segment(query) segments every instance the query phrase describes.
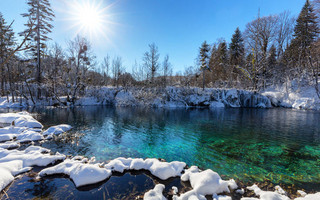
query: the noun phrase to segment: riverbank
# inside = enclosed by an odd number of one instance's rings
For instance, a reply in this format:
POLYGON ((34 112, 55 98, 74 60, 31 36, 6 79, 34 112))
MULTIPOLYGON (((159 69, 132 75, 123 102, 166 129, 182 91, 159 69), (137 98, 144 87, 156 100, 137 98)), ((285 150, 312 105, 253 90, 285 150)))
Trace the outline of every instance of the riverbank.
MULTIPOLYGON (((29 146, 30 142, 36 142, 37 145, 41 145, 56 135, 62 134, 72 127, 66 125, 54 126, 47 129, 43 129, 43 125, 32 117, 29 113, 23 112, 14 114, 0 114, 0 123, 11 123, 15 126, 1 128, 1 135, 6 137, 10 134, 10 142, 2 143, 0 163, 4 163, 0 167, 3 172, 9 176, 1 176, 1 183, 9 184, 18 173, 23 173, 35 166, 44 166, 38 171, 33 171, 34 176, 32 180, 36 182, 42 182, 46 180, 48 175, 57 174, 64 174, 72 180, 76 187, 81 187, 108 181, 112 176, 132 172, 146 171, 151 177, 155 178, 154 189, 149 188, 144 196, 145 200, 149 197, 157 197, 156 199, 170 198, 177 199, 187 199, 192 197, 200 199, 208 198, 223 199, 246 199, 247 196, 263 199, 269 198, 274 199, 288 199, 288 196, 293 197, 307 195, 303 193, 299 194, 294 191, 288 191, 287 196, 280 187, 275 186, 271 188, 265 187, 269 192, 262 191, 255 186, 251 186, 243 185, 239 180, 236 185, 233 180, 223 180, 220 175, 211 170, 201 170, 195 166, 187 167, 185 162, 166 162, 162 160, 154 159, 137 159, 117 158, 110 161, 106 164, 100 163, 96 163, 94 159, 90 159, 79 156, 66 156, 55 152, 50 154, 50 149, 34 146, 29 146), (178 192, 174 193, 177 189, 171 187, 179 185, 172 185, 168 186, 165 181, 174 178, 188 186, 179 187, 178 192), (20 148, 17 150, 6 150, 3 148, 20 148), (10 168, 3 166, 8 166, 10 163, 10 168), (22 143, 23 147, 19 147, 22 143), (49 164, 51 166, 45 167, 49 164)), ((305 199, 313 199, 320 196, 306 196, 305 199)))
POLYGON ((11 108, 37 106, 81 106, 98 105, 121 106, 135 106, 158 107, 176 108, 177 107, 208 107, 212 108, 231 107, 245 107, 268 108, 272 107, 271 102, 266 96, 251 91, 231 89, 217 89, 207 88, 203 90, 200 88, 192 88, 168 87, 164 89, 150 88, 123 88, 101 87, 99 88, 93 88, 87 89, 85 97, 78 97, 74 103, 69 102, 67 97, 60 97, 59 100, 55 98, 50 98, 39 100, 34 104, 29 100, 18 98, 13 103, 11 98, 3 97, 0 98, 0 108, 11 108))
POLYGON ((46 98, 37 101, 34 105, 32 101, 17 97, 13 103, 11 97, 0 97, 0 108, 23 108, 35 106, 37 107, 46 106, 88 106, 97 105, 120 106, 134 106, 157 107, 165 108, 188 107, 198 107, 221 108, 225 107, 246 108, 263 108, 280 107, 310 110, 320 110, 320 101, 316 94, 315 90, 313 86, 308 86, 298 87, 294 81, 288 84, 277 87, 271 87, 267 89, 260 94, 255 92, 243 90, 231 89, 221 89, 207 88, 203 90, 199 88, 168 87, 164 89, 150 88, 121 88, 107 87, 91 88, 86 90, 86 96, 77 98, 73 103, 69 102, 67 97, 53 98, 46 98))

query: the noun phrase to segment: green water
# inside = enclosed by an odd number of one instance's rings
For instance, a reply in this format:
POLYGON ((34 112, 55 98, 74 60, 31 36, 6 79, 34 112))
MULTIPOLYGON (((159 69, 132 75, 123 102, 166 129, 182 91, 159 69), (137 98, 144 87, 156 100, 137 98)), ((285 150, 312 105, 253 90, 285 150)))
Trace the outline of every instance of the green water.
POLYGON ((320 113, 309 111, 296 111, 288 109, 220 109, 216 110, 202 109, 172 109, 113 108, 103 107, 85 107, 70 109, 40 109, 32 111, 39 113, 38 118, 46 127, 62 123, 71 124, 74 128, 70 133, 72 139, 51 141, 42 145, 62 153, 76 155, 95 156, 98 161, 106 161, 120 156, 127 157, 151 157, 162 158, 168 161, 178 160, 186 162, 189 166, 196 165, 202 168, 209 168, 228 178, 232 178, 247 182, 271 181, 273 183, 294 184, 305 188, 309 185, 313 188, 320 187, 320 113))

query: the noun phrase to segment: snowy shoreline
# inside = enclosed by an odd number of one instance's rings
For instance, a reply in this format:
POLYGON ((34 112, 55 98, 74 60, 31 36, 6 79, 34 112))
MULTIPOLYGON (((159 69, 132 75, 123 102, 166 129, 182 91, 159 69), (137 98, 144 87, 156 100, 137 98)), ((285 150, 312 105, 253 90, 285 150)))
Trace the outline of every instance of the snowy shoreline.
POLYGON ((316 95, 313 87, 309 86, 304 88, 296 89, 292 86, 290 90, 285 89, 284 87, 270 88, 260 94, 252 91, 232 89, 224 89, 204 88, 206 89, 196 88, 168 87, 164 89, 148 88, 115 88, 109 87, 93 88, 87 89, 85 97, 80 97, 73 103, 68 102, 66 97, 60 97, 59 101, 53 98, 48 98, 43 100, 39 100, 35 105, 29 100, 21 99, 17 98, 14 104, 9 97, 9 102, 6 97, 0 97, 0 108, 23 108, 35 106, 35 107, 56 106, 90 106, 103 105, 123 107, 130 106, 139 106, 165 108, 188 107, 197 107, 220 108, 230 107, 235 108, 266 108, 279 107, 310 110, 320 110, 320 101, 316 95))
MULTIPOLYGON (((0 191, 4 190, 14 180, 17 175, 31 170, 35 166, 40 166, 44 167, 38 174, 37 179, 42 179, 49 175, 60 174, 65 174, 72 180, 76 187, 84 186, 101 182, 111 177, 113 173, 123 173, 129 171, 147 170, 154 176, 162 180, 166 180, 173 177, 180 177, 181 181, 189 182, 192 189, 184 193, 178 192, 176 186, 172 188, 173 193, 172 198, 177 200, 192 199, 206 199, 207 194, 214 199, 220 199, 228 200, 233 198, 230 195, 231 191, 243 195, 245 190, 252 190, 257 198, 245 197, 242 196, 241 200, 256 199, 289 199, 286 192, 279 186, 275 186, 275 191, 263 191, 255 185, 243 188, 239 188, 234 179, 224 180, 215 172, 210 169, 206 170, 201 170, 196 166, 187 167, 186 163, 177 161, 167 162, 153 158, 141 159, 143 158, 117 158, 106 163, 96 163, 94 158, 89 159, 81 156, 68 157, 59 153, 52 154, 49 149, 32 145, 23 150, 14 150, 20 147, 20 144, 31 143, 35 141, 39 141, 44 142, 51 139, 56 135, 62 134, 72 128, 71 126, 64 124, 51 127, 43 131, 43 125, 26 112, 19 113, 8 113, 0 114, 0 123, 12 125, 0 129, 0 136, 2 143, 0 143, 0 191)), ((149 191, 144 195, 144 199, 167 199, 162 193, 166 185, 158 184, 153 189, 149 191)), ((320 193, 312 194, 307 194, 302 191, 297 191, 300 196, 297 200, 320 198, 320 193)))

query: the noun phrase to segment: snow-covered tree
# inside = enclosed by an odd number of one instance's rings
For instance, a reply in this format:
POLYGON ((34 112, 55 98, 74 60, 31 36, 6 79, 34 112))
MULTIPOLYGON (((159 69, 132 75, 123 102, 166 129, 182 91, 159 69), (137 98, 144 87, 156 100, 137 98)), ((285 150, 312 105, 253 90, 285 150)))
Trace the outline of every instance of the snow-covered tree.
POLYGON ((23 17, 27 17, 32 20, 26 24, 27 28, 24 32, 28 32, 33 25, 37 26, 36 27, 31 34, 29 40, 32 47, 31 50, 32 56, 36 58, 37 62, 36 77, 37 83, 39 84, 37 97, 40 98, 41 94, 40 86, 41 82, 41 58, 42 50, 46 47, 45 42, 49 40, 48 34, 52 31, 53 27, 52 23, 54 16, 54 14, 50 4, 49 0, 28 0, 27 3, 29 8, 27 13, 22 14, 23 17))
POLYGON ((210 46, 205 40, 200 47, 199 58, 200 70, 202 71, 203 77, 202 86, 204 91, 205 83, 205 71, 210 69, 209 66, 209 58, 210 46))
MULTIPOLYGON (((8 25, 3 16, 1 12, 0 13, 0 63, 3 63, 9 55, 15 43, 14 42, 14 34, 13 30, 11 26, 13 24, 10 24, 8 25)), ((8 67, 8 71, 6 74, 5 69, 5 65, 1 65, 0 71, 1 75, 1 89, 0 93, 1 95, 5 95, 5 85, 6 79, 5 75, 7 74, 9 77, 10 74, 8 73, 11 73, 8 67)), ((8 66, 9 68, 8 63, 7 62, 7 68, 8 66)))

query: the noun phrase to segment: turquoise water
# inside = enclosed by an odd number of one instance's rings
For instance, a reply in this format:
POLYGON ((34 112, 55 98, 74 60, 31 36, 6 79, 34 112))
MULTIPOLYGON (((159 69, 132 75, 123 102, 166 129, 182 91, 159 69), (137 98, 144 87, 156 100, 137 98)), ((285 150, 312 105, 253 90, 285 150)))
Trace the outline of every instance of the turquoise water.
POLYGON ((320 112, 298 111, 287 109, 220 109, 216 110, 202 109, 175 109, 171 110, 161 109, 89 107, 66 109, 58 108, 33 110, 33 112, 39 113, 38 118, 46 127, 62 123, 67 123, 75 127, 70 133, 68 139, 58 139, 42 145, 62 153, 76 155, 95 156, 98 161, 106 161, 120 156, 127 157, 140 157, 144 158, 151 157, 162 158, 168 161, 178 160, 186 162, 189 166, 196 165, 202 168, 209 168, 228 178, 234 178, 246 182, 252 182, 269 181, 273 183, 293 184, 305 187, 320 187, 320 112))

